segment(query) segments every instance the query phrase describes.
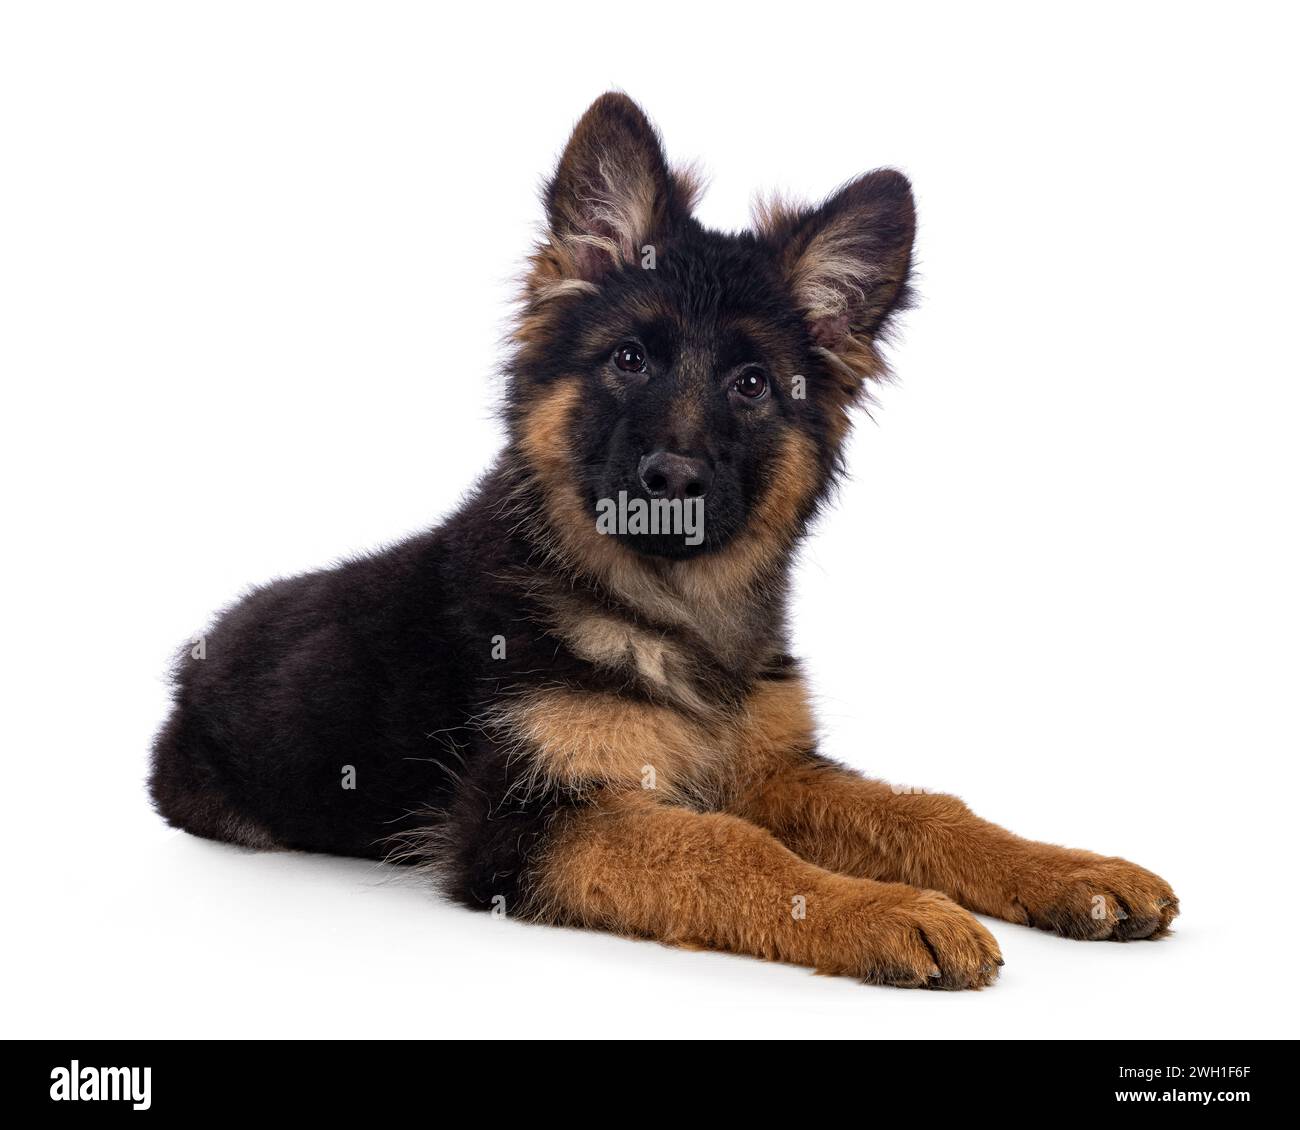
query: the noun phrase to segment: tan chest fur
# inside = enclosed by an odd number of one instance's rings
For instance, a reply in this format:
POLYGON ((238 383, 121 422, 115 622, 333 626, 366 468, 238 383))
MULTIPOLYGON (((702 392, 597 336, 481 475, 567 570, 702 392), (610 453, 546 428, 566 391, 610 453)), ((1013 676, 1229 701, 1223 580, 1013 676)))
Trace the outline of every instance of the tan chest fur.
POLYGON ((762 769, 770 759, 794 748, 812 748, 816 730, 801 680, 759 680, 737 710, 695 716, 673 705, 651 703, 606 692, 588 692, 569 689, 540 689, 517 698, 495 712, 489 724, 527 766, 524 776, 530 787, 552 786, 576 791, 636 788, 659 790, 663 795, 705 804, 721 799, 762 769))
POLYGON ((603 671, 621 674, 638 682, 644 691, 693 713, 708 712, 695 684, 694 667, 689 652, 664 632, 640 626, 624 618, 575 606, 561 606, 555 609, 553 629, 575 655, 603 671))

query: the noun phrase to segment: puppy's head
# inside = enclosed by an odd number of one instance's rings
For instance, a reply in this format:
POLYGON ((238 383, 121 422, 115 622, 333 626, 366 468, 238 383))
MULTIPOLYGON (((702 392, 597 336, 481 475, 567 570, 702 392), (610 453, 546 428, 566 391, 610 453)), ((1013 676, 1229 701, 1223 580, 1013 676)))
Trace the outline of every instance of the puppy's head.
POLYGON ((693 177, 670 169, 655 131, 635 103, 619 93, 600 97, 578 123, 545 193, 547 232, 530 265, 511 376, 510 419, 513 437, 563 512, 558 520, 587 522, 594 536, 610 536, 638 555, 671 560, 715 555, 742 541, 787 549, 828 489, 836 472, 850 410, 863 394, 864 382, 885 372, 876 347, 891 314, 905 303, 915 220, 910 188, 902 174, 882 169, 851 181, 818 207, 760 206, 754 231, 729 235, 705 229, 690 215, 699 189, 693 177), (655 509, 665 521, 637 524, 626 516, 655 509), (601 515, 618 515, 613 529, 597 530, 601 515))

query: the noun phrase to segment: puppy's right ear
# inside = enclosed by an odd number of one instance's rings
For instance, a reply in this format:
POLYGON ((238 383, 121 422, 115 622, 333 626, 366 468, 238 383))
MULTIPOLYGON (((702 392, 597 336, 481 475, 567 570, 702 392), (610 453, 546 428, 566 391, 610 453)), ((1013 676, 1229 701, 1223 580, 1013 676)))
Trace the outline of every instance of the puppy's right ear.
POLYGON ((758 206, 757 224, 761 235, 774 250, 816 345, 836 361, 852 387, 861 378, 879 375, 882 368, 874 346, 893 313, 909 303, 908 283, 916 223, 911 186, 903 173, 883 168, 848 183, 817 208, 793 208, 776 201, 758 206))
POLYGON ((605 273, 621 265, 639 261, 644 246, 677 221, 689 215, 699 190, 692 175, 670 171, 655 129, 638 106, 624 94, 610 92, 597 99, 578 122, 545 193, 549 237, 534 261, 534 285, 596 284, 605 273))

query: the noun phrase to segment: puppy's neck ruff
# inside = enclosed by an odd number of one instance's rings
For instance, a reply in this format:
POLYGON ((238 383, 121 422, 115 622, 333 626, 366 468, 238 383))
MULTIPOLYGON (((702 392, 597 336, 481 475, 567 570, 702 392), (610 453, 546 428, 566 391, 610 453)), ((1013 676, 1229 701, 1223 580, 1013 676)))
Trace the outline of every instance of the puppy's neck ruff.
POLYGON ((718 551, 681 561, 641 555, 598 530, 595 517, 578 490, 565 434, 580 406, 578 385, 563 382, 546 391, 531 405, 515 438, 505 464, 510 496, 518 504, 504 508, 499 518, 510 523, 531 546, 533 562, 543 573, 533 580, 579 596, 584 593, 613 616, 693 636, 727 666, 735 666, 771 630, 768 626, 784 601, 790 560, 814 485, 807 452, 792 438, 787 456, 746 529, 718 551))

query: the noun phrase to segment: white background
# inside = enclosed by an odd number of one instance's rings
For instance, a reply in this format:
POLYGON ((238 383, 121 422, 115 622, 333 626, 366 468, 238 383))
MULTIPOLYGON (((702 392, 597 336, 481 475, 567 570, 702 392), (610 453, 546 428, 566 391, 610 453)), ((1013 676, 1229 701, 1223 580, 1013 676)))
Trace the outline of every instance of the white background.
POLYGON ((5 496, 3 1027, 4 1036, 480 1035, 1295 1036, 1297 657, 1297 262, 1294 36, 1279 4, 881 5, 478 5, 468 17, 443 4, 6 4, 0 17, 0 338, 5 496), (893 163, 914 178, 921 308, 906 316, 893 358, 899 377, 853 441, 853 480, 803 556, 794 630, 818 688, 827 751, 885 779, 951 791, 1020 833, 1132 858, 1169 878, 1183 900, 1177 934, 1162 943, 1081 944, 990 921, 1008 959, 1000 983, 984 993, 932 994, 873 988, 750 960, 500 921, 443 904, 426 888, 369 863, 231 849, 168 831, 146 806, 146 750, 168 707, 164 673, 173 649, 249 584, 317 566, 427 526, 449 510, 497 449, 494 379, 514 282, 540 213, 535 192, 585 105, 607 87, 625 88, 659 123, 673 159, 700 158, 713 178, 699 215, 715 227, 741 227, 757 188, 817 197, 866 168, 893 163))

